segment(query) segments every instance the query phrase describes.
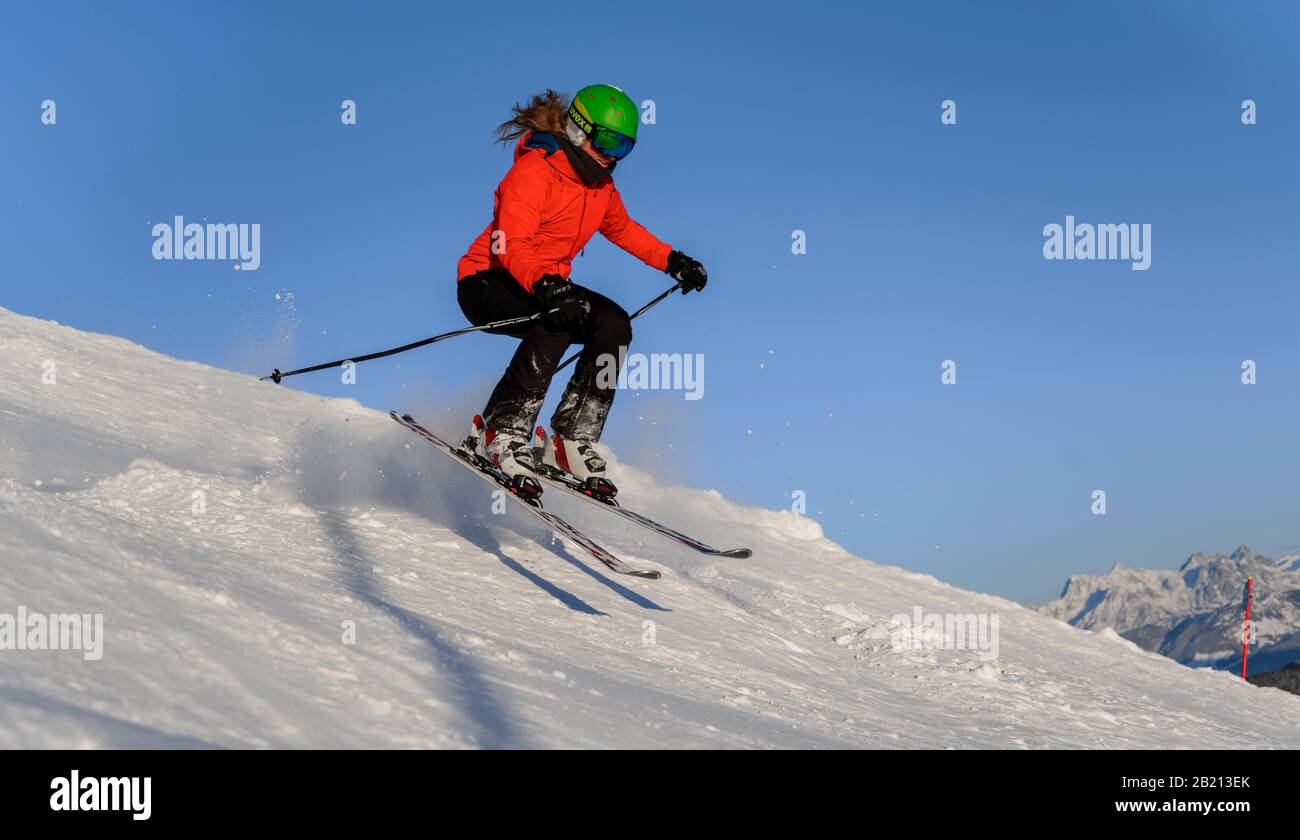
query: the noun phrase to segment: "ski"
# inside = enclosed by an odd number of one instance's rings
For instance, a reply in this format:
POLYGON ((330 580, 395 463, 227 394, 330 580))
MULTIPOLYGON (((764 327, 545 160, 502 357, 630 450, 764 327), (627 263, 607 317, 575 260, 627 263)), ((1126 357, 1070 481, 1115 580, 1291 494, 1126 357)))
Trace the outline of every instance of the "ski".
POLYGON ((539 498, 520 495, 511 484, 509 477, 475 454, 452 446, 417 423, 409 414, 400 415, 395 411, 389 411, 390 418, 413 432, 485 481, 504 490, 506 494, 551 528, 554 533, 576 545, 614 572, 652 581, 661 577, 660 571, 633 568, 587 537, 563 519, 543 509, 539 498))
POLYGON ((550 467, 541 464, 539 459, 536 475, 545 482, 570 494, 605 508, 627 520, 671 539, 702 554, 737 559, 742 559, 752 557, 752 551, 747 548, 729 549, 725 550, 717 549, 655 521, 650 518, 621 506, 615 498, 590 493, 580 484, 550 467))

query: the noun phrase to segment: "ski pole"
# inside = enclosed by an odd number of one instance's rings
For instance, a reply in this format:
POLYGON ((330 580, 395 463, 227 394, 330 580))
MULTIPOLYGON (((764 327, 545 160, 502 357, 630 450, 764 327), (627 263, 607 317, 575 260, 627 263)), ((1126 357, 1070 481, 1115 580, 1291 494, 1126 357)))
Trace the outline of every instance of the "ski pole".
POLYGON ((271 374, 261 377, 260 381, 270 380, 278 384, 285 377, 337 367, 350 362, 357 363, 393 355, 468 333, 517 326, 533 322, 553 314, 556 310, 552 309, 517 318, 501 320, 477 326, 470 326, 390 349, 366 355, 346 358, 286 372, 282 372, 277 368, 271 374))
POLYGON ((1252 594, 1252 578, 1248 576, 1245 591, 1245 621, 1243 629, 1243 640, 1242 655, 1243 659, 1242 668, 1242 679, 1246 681, 1247 677, 1248 646, 1249 644, 1251 627, 1250 618, 1252 594))
MULTIPOLYGON (((666 290, 630 315, 628 320, 633 320, 653 307, 664 300, 674 292, 681 288, 680 284, 675 284, 674 286, 666 290)), ((564 360, 554 371, 556 373, 568 366, 583 352, 581 350, 571 355, 568 359, 564 360)))

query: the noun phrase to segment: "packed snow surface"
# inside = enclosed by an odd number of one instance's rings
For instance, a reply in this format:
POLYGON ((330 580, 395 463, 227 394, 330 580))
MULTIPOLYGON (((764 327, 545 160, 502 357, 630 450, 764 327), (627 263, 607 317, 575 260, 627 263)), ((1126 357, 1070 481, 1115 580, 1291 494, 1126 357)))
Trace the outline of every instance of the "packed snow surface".
MULTIPOLYGON (((76 613, 103 616, 102 656, 82 650, 0 649, 0 747, 1188 747, 1300 747, 1300 698, 1147 653, 1108 630, 1089 632, 999 598, 966 592, 926 576, 852 557, 805 516, 735 505, 714 492, 667 486, 626 465, 612 462, 626 504, 721 548, 750 546, 752 560, 706 558, 555 491, 546 504, 630 563, 664 571, 658 582, 613 575, 512 505, 495 514, 491 489, 376 410, 156 354, 121 339, 84 332, 0 310, 0 349, 7 361, 0 385, 0 643, 6 615, 76 613), (997 622, 996 651, 900 645, 891 616, 970 615, 997 622)), ((449 436, 459 432, 464 417, 422 416, 415 406, 396 406, 449 436)))

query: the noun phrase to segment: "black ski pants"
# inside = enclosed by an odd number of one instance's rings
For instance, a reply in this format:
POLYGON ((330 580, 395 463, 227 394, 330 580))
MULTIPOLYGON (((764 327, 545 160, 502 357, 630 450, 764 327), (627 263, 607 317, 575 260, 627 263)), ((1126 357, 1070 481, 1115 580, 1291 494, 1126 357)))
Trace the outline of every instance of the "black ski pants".
MULTIPOLYGON (((572 343, 584 345, 566 389, 551 421, 552 430, 568 440, 599 440, 616 391, 609 375, 598 377, 602 357, 619 365, 625 356, 632 334, 629 315, 621 306, 601 294, 574 284, 582 298, 590 304, 590 312, 584 324, 574 332, 562 331, 544 319, 521 327, 489 331, 521 339, 510 363, 494 390, 482 415, 490 427, 530 437, 555 370, 572 343)), ((523 288, 506 270, 490 268, 458 281, 458 302, 467 319, 475 325, 531 315, 544 309, 541 300, 523 288)))

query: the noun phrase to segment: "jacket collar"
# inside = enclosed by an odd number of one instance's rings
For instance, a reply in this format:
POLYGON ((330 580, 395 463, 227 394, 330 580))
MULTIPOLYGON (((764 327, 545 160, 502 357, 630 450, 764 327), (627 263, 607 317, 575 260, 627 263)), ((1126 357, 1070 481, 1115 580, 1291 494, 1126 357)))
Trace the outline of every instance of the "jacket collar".
POLYGON ((585 160, 578 156, 584 154, 567 140, 545 132, 533 131, 523 136, 517 145, 515 155, 516 160, 524 154, 532 150, 540 150, 549 163, 559 172, 570 179, 590 187, 598 186, 611 179, 616 163, 608 168, 602 168, 593 160, 585 160), (557 151, 564 153, 557 155, 557 151))

